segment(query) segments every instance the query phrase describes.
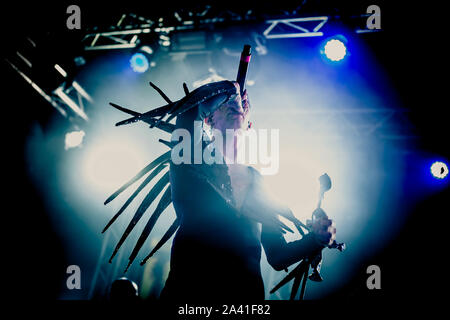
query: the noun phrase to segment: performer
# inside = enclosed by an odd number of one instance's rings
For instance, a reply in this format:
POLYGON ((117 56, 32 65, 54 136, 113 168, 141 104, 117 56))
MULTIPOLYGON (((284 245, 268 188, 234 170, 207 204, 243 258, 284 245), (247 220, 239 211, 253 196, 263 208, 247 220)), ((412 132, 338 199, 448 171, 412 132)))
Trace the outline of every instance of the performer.
MULTIPOLYGON (((110 261, 133 228, 156 197, 171 180, 155 211, 148 221, 129 259, 129 267, 161 214, 172 200, 177 218, 158 244, 141 264, 145 263, 176 231, 171 250, 170 271, 160 298, 182 302, 193 301, 261 300, 266 296, 260 266, 262 244, 270 265, 276 270, 282 270, 304 258, 316 256, 324 247, 334 242, 336 230, 331 220, 324 218, 315 220, 309 233, 299 240, 287 243, 282 234, 290 230, 278 217, 283 216, 298 225, 299 221, 294 216, 290 209, 271 200, 264 186, 263 178, 254 168, 236 163, 238 152, 235 137, 227 138, 226 129, 245 130, 249 127, 250 106, 246 90, 241 98, 238 82, 222 81, 204 85, 190 93, 184 84, 186 97, 173 103, 161 90, 151 83, 166 101, 167 105, 142 114, 113 104, 114 107, 133 116, 116 125, 142 121, 168 132, 183 128, 190 133, 191 162, 176 164, 170 159, 170 151, 151 163, 135 177, 106 200, 105 204, 113 200, 120 193, 147 173, 151 173, 110 221, 103 231, 109 227, 143 188, 170 162, 170 172, 165 174, 154 186, 142 202, 112 254, 110 261), (223 140, 223 152, 218 155, 223 159, 222 163, 195 163, 195 151, 200 145, 202 152, 205 147, 202 139, 197 139, 195 121, 202 121, 213 128, 213 134, 221 133, 223 140), (176 126, 168 121, 176 116, 176 126), (167 121, 162 119, 169 114, 167 121)), ((176 141, 163 143, 173 148, 176 141)))
MULTIPOLYGON (((181 225, 173 241, 171 255, 170 272, 160 298, 183 300, 194 299, 223 301, 229 299, 264 299, 264 286, 260 271, 261 243, 266 253, 268 261, 275 270, 282 270, 304 258, 316 254, 334 239, 335 229, 329 227, 333 224, 328 218, 315 224, 313 233, 307 235, 300 240, 288 243, 284 239, 281 226, 270 219, 278 214, 289 212, 289 209, 270 201, 263 184, 262 177, 254 168, 236 163, 239 150, 236 145, 236 136, 227 140, 226 129, 245 130, 249 127, 250 106, 247 92, 241 97, 238 83, 226 81, 222 86, 235 86, 235 92, 227 102, 222 104, 200 104, 198 108, 193 108, 177 117, 176 128, 187 129, 194 138, 194 120, 201 120, 220 132, 223 138, 223 164, 194 164, 193 160, 188 164, 170 165, 170 175, 173 203, 177 214, 181 219, 181 225), (258 223, 251 217, 259 219, 267 223, 258 223)), ((192 141, 192 146, 200 142, 192 141)))

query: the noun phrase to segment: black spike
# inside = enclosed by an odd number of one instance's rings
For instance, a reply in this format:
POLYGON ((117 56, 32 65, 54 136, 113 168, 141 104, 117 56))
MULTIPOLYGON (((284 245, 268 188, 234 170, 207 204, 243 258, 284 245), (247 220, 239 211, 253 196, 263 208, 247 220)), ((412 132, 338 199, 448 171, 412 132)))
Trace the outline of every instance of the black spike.
POLYGON ((141 114, 141 113, 125 108, 118 105, 114 103, 110 102, 109 104, 115 108, 125 113, 132 114, 130 115, 136 116, 140 116, 141 114))
POLYGON ((160 200, 157 207, 145 226, 131 254, 129 258, 129 262, 125 272, 127 271, 129 267, 135 259, 139 251, 151 232, 158 219, 162 213, 169 205, 172 201, 171 196, 171 189, 169 185, 160 200))
MULTIPOLYGON (((160 121, 155 119, 151 117, 142 117, 140 118, 134 118, 136 119, 131 122, 141 121, 145 122, 149 124, 150 124, 150 128, 156 127, 168 133, 172 133, 175 129, 176 128, 174 124, 166 122, 167 121, 160 121)), ((131 121, 133 119, 128 119, 117 123, 116 126, 120 126, 121 125, 131 123, 126 121, 130 120, 131 121)), ((165 116, 164 114, 163 117, 165 116)))
POLYGON ((246 210, 242 212, 242 213, 249 218, 254 220, 264 225, 270 226, 272 228, 276 228, 280 230, 281 232, 286 233, 285 229, 286 230, 292 233, 294 233, 292 229, 290 228, 280 220, 277 216, 267 212, 261 211, 257 214, 253 213, 257 211, 251 210, 246 210))
POLYGON ((305 263, 303 259, 302 262, 301 262, 284 278, 270 291, 270 294, 272 294, 280 288, 286 284, 295 277, 299 275, 304 269, 304 265, 305 263))
POLYGON ((168 95, 165 95, 163 91, 154 84, 151 82, 149 82, 150 86, 156 90, 162 97, 166 102, 170 104, 171 103, 173 102, 166 96, 168 95))
POLYGON ((105 205, 114 200, 117 196, 131 185, 133 184, 150 171, 158 165, 170 159, 171 154, 170 150, 160 156, 144 168, 134 177, 115 192, 104 202, 105 205))
MULTIPOLYGON (((171 119, 176 116, 175 111, 179 110, 182 106, 186 104, 186 98, 188 97, 185 97, 180 100, 172 104, 170 110, 166 113, 171 115, 169 118, 171 119)), ((157 126, 162 120, 166 115, 167 114, 163 114, 157 120, 155 124, 157 126)), ((168 122, 171 120, 167 119, 166 122, 168 122)), ((155 125, 152 125, 151 128, 155 125)))
POLYGON ((149 182, 159 173, 165 168, 167 163, 169 160, 168 158, 167 160, 163 162, 154 169, 151 173, 141 184, 127 200, 120 209, 113 217, 104 228, 102 232, 103 234, 110 226, 121 214, 128 206, 132 201, 149 182))
POLYGON ((183 86, 184 92, 186 96, 189 94, 189 91, 187 86, 186 83, 183 82, 183 86))
POLYGON ((291 210, 287 209, 288 210, 282 210, 278 213, 282 216, 294 223, 294 224, 301 235, 304 236, 305 234, 303 230, 303 228, 309 231, 309 228, 298 219, 295 217, 291 210))
POLYGON ((145 264, 149 258, 150 258, 167 242, 177 230, 180 224, 180 222, 178 218, 177 218, 169 228, 166 232, 161 239, 150 253, 150 254, 145 257, 141 262, 140 264, 141 266, 145 264))
POLYGON ((152 128, 155 126, 160 129, 168 133, 172 133, 175 129, 176 127, 174 124, 166 122, 167 121, 162 121, 157 124, 155 119, 151 118, 151 121, 147 120, 143 120, 147 123, 150 124, 150 128, 152 128))
POLYGON ((116 126, 119 126, 128 124, 142 120, 144 121, 145 118, 150 118, 158 116, 165 115, 169 112, 172 106, 172 104, 168 104, 149 111, 141 114, 137 116, 123 120, 117 123, 116 122, 116 126))
POLYGON ((164 121, 162 119, 167 115, 161 115, 154 123, 150 125, 150 128, 154 128, 152 127, 157 126, 162 122, 164 121))
POLYGON ((117 122, 115 125, 116 126, 120 126, 130 124, 136 122, 140 120, 139 116, 134 117, 130 118, 117 122))
POLYGON ((116 246, 113 253, 108 261, 111 262, 113 258, 116 254, 119 249, 130 233, 134 228, 137 223, 154 200, 162 190, 169 182, 169 172, 166 172, 163 176, 153 187, 144 199, 141 204, 138 208, 136 212, 116 246))
POLYGON ((297 275, 294 279, 293 284, 291 289, 290 300, 294 300, 297 294, 303 274, 297 274, 297 275))
POLYGON ((310 264, 308 263, 307 263, 304 270, 303 277, 302 285, 300 293, 299 300, 303 300, 305 289, 306 284, 308 277, 309 268, 310 264))
MULTIPOLYGON (((171 121, 174 117, 187 111, 193 107, 194 107, 199 104, 198 103, 193 105, 192 104, 190 105, 186 103, 180 103, 183 100, 180 100, 179 103, 174 104, 172 108, 169 112, 170 116, 166 119, 167 122, 171 121)), ((215 105, 220 105, 226 102, 230 97, 231 93, 230 93, 221 101, 215 101, 215 105)), ((204 101, 210 100, 215 98, 214 94, 210 96, 204 98, 204 101)), ((208 102, 211 103, 211 101, 208 102)), ((226 92, 221 92, 224 93, 226 92)))
POLYGON ((276 217, 277 222, 282 229, 283 231, 283 229, 288 231, 292 233, 294 233, 294 231, 281 221, 277 218, 276 217))
POLYGON ((161 139, 158 140, 158 141, 172 149, 176 144, 176 142, 168 141, 161 139))

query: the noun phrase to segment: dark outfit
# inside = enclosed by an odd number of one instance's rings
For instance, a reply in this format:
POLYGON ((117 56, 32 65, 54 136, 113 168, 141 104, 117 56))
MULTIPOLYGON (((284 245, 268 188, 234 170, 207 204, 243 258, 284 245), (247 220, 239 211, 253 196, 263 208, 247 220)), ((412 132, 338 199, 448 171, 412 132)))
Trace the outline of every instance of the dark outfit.
MULTIPOLYGON (((160 298, 183 301, 221 301, 234 299, 259 300, 264 299, 264 285, 260 271, 261 243, 264 247, 269 263, 277 270, 281 270, 305 257, 318 253, 324 247, 317 243, 312 234, 304 237, 300 240, 286 243, 279 227, 271 224, 262 224, 249 217, 248 212, 255 214, 266 212, 275 215, 277 207, 264 204, 264 196, 261 192, 261 177, 255 169, 248 167, 252 181, 240 211, 235 208, 230 178, 226 164, 184 164, 176 165, 172 163, 170 169, 170 176, 174 208, 181 224, 174 238, 171 251, 170 272, 160 298)), ((177 117, 177 127, 188 129, 192 135, 193 121, 198 119, 198 111, 194 109, 177 117)))

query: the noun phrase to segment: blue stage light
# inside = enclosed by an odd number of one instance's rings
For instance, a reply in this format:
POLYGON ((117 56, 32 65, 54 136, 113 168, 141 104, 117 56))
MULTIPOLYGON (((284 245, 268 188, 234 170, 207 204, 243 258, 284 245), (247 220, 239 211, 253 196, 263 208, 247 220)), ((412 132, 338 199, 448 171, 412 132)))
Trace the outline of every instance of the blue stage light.
POLYGON ((443 179, 447 177, 449 171, 447 166, 446 163, 439 161, 437 161, 433 163, 430 168, 430 171, 433 177, 437 179, 443 179))
POLYGON ((337 61, 335 62, 342 60, 347 54, 347 49, 345 43, 338 39, 334 38, 329 40, 328 40, 325 44, 323 48, 323 53, 326 57, 328 59, 331 61, 337 61))
POLYGON ((134 53, 130 60, 130 65, 134 72, 142 73, 148 70, 149 66, 149 62, 147 58, 144 54, 140 53, 134 53))

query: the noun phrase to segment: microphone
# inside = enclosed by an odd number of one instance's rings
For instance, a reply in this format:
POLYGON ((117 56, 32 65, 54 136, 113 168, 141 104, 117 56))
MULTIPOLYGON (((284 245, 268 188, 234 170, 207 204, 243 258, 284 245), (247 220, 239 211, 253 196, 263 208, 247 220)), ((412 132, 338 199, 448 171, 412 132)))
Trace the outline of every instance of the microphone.
POLYGON ((236 80, 238 82, 240 86, 240 91, 242 97, 243 93, 243 92, 245 88, 245 83, 248 67, 251 57, 251 46, 247 44, 245 44, 243 49, 240 60, 237 77, 236 80))

